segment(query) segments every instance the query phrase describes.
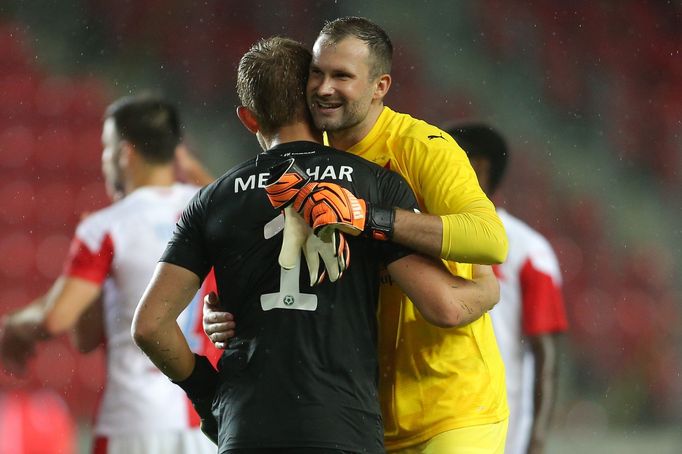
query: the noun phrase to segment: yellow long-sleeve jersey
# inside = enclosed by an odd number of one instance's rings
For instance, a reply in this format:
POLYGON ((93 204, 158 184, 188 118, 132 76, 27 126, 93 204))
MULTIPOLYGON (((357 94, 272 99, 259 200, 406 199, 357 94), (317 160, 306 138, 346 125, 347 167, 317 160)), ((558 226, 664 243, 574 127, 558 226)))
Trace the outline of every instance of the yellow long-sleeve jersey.
MULTIPOLYGON (((396 449, 420 443, 446 430, 501 421, 508 416, 503 365, 488 314, 467 326, 449 329, 438 328, 426 322, 399 288, 387 281, 382 287, 379 320, 380 391, 387 449, 396 449)), ((445 262, 452 273, 470 279, 473 267, 467 263, 498 263, 504 260, 507 250, 507 240, 503 225, 496 213, 493 205, 483 192, 465 153, 448 134, 427 123, 385 108, 368 136, 347 151, 400 173, 412 187, 423 211, 443 217, 444 234, 442 250, 444 257, 461 262, 445 262)))

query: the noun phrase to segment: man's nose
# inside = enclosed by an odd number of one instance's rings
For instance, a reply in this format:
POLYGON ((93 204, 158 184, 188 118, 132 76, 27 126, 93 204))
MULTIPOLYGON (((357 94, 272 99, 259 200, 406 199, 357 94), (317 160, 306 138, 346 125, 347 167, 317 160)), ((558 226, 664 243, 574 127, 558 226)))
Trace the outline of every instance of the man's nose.
POLYGON ((319 79, 319 83, 316 90, 316 94, 319 96, 329 96, 333 94, 335 89, 333 83, 332 79, 328 77, 323 77, 319 79))

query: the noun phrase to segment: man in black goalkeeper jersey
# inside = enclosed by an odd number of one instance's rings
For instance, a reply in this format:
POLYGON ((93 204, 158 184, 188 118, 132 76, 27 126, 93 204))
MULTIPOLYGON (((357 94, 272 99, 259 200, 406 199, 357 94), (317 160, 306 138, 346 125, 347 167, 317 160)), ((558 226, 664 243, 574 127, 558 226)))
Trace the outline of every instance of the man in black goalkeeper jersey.
POLYGON ((188 205, 139 305, 133 324, 133 337, 162 372, 185 389, 207 424, 215 416, 219 453, 244 454, 287 453, 384 453, 382 424, 377 393, 376 315, 380 267, 385 266, 391 278, 409 295, 425 320, 448 327, 479 316, 459 301, 487 298, 491 308, 496 302, 497 283, 491 273, 470 282, 452 275, 439 263, 392 243, 349 237, 352 264, 337 282, 310 286, 306 264, 300 263, 289 271, 279 267, 278 255, 282 246, 283 215, 271 205, 264 188, 272 167, 292 158, 316 181, 332 181, 377 206, 411 209, 417 205, 413 193, 401 177, 353 155, 320 145, 321 135, 311 125, 305 102, 305 84, 311 53, 301 44, 278 37, 258 42, 243 56, 238 69, 238 90, 242 105, 238 110, 239 119, 257 137, 265 152, 234 168, 202 190, 188 205), (192 355, 175 320, 213 266, 223 307, 239 320, 236 335, 221 359, 218 374, 203 357, 192 355), (206 411, 206 401, 212 402, 212 415, 206 411))

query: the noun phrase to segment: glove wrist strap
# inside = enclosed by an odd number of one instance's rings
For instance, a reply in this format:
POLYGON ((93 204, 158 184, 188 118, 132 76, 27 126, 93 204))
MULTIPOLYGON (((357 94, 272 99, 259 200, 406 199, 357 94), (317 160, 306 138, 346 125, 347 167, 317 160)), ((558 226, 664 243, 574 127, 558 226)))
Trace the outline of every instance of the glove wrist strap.
POLYGON ((388 209, 374 206, 368 203, 367 202, 366 211, 366 221, 365 228, 362 235, 377 240, 389 241, 393 236, 395 217, 395 209, 393 208, 388 209))
POLYGON ((196 398, 200 398, 204 396, 213 394, 219 383, 219 375, 206 356, 195 354, 195 365, 191 373, 186 379, 179 381, 172 381, 182 388, 190 399, 196 398))

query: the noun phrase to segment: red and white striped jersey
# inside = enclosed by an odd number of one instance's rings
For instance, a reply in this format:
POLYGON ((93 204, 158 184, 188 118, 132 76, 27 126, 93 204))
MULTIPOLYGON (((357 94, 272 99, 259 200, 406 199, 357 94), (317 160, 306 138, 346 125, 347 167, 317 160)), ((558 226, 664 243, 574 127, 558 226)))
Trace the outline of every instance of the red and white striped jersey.
POLYGON ((495 333, 505 366, 508 402, 510 411, 508 434, 505 452, 510 454, 525 453, 533 417, 534 359, 526 337, 565 331, 568 327, 561 289, 561 276, 558 260, 548 241, 539 233, 517 218, 502 210, 497 211, 505 227, 509 241, 509 250, 507 260, 494 268, 500 284, 500 301, 491 312, 495 333))
MULTIPOLYGON (((134 343, 131 334, 132 319, 138 303, 170 238, 179 215, 198 188, 190 185, 176 184, 169 187, 144 187, 136 190, 121 200, 87 217, 78 226, 64 270, 65 275, 89 280, 103 286, 103 296, 107 358, 106 385, 95 422, 95 434, 105 436, 175 430, 198 426, 198 420, 182 389, 169 381, 134 343)), ((203 334, 197 327, 201 325, 201 301, 199 294, 177 320, 194 351, 201 352, 205 346, 203 334)))

